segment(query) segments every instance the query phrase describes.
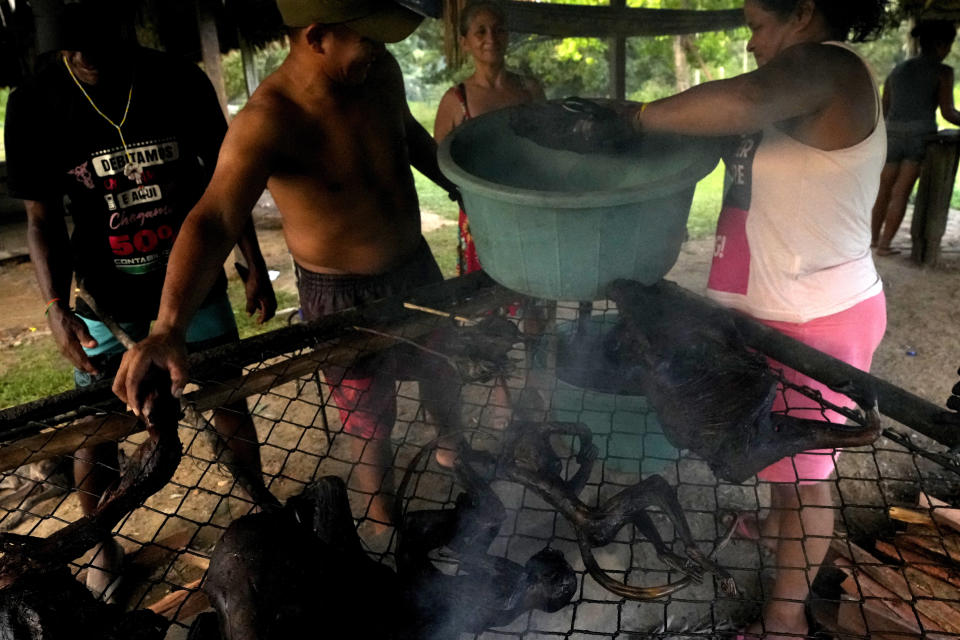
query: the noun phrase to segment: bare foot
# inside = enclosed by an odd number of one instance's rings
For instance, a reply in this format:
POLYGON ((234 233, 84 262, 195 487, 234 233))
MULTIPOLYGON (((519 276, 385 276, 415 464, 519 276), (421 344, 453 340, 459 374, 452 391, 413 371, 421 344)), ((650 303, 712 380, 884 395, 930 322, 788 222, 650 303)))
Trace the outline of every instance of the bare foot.
POLYGON ((86 586, 97 599, 109 604, 115 603, 115 593, 122 580, 122 570, 125 553, 123 548, 112 536, 95 548, 93 557, 87 570, 86 579, 86 586))
POLYGON ((884 257, 889 256, 897 255, 902 252, 898 249, 894 249, 890 247, 886 247, 878 246, 875 251, 876 255, 884 257))
POLYGON ((490 403, 487 408, 488 412, 491 417, 490 424, 492 428, 499 430, 503 430, 510 425, 512 417, 512 406, 510 394, 505 381, 501 378, 498 378, 490 395, 490 403))
POLYGON ((379 535, 389 530, 393 524, 391 515, 395 506, 395 496, 391 494, 381 493, 377 493, 370 500, 366 514, 371 530, 374 535, 379 535))
POLYGON ((464 440, 459 436, 444 436, 438 439, 435 455, 436 460, 439 465, 446 468, 451 468, 459 454, 460 450, 465 444, 464 440))

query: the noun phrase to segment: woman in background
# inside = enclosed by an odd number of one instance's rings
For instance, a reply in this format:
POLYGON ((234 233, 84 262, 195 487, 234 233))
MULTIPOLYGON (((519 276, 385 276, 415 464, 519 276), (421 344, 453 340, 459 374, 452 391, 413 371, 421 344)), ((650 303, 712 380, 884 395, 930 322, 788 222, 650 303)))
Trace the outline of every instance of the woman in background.
MULTIPOLYGON (((449 89, 441 99, 435 119, 434 134, 438 144, 456 127, 469 118, 507 107, 544 99, 544 91, 536 80, 521 76, 508 70, 505 65, 505 56, 508 43, 508 32, 503 10, 496 2, 478 1, 469 3, 462 12, 459 27, 461 49, 470 54, 474 62, 475 72, 459 84, 449 89)), ((463 275, 480 269, 466 214, 461 207, 459 219, 458 275, 463 275)))
MULTIPOLYGON (((461 49, 472 57, 475 69, 472 75, 446 92, 439 104, 434 127, 434 136, 438 144, 455 128, 468 119, 503 108, 545 99, 543 89, 536 80, 522 76, 508 70, 505 63, 508 35, 505 14, 498 3, 485 0, 468 3, 461 14, 459 28, 461 49)), ((464 275, 482 269, 470 231, 468 219, 461 203, 458 225, 459 232, 457 274, 464 275)), ((510 419, 510 397, 505 381, 499 378, 495 383, 491 403, 493 410, 493 425, 498 428, 506 427, 510 419)), ((539 332, 538 321, 532 312, 524 323, 524 331, 539 332)))
POLYGON ((920 54, 897 65, 887 78, 883 93, 883 106, 888 134, 888 148, 886 162, 882 171, 880 190, 872 214, 872 243, 880 257, 901 253, 891 247, 891 243, 903 220, 909 198, 919 174, 925 151, 924 137, 937 131, 936 113, 937 107, 948 122, 960 126, 960 113, 955 109, 953 95, 954 69, 942 62, 949 53, 956 35, 956 27, 948 21, 925 21, 917 25, 910 35, 919 41, 920 54))

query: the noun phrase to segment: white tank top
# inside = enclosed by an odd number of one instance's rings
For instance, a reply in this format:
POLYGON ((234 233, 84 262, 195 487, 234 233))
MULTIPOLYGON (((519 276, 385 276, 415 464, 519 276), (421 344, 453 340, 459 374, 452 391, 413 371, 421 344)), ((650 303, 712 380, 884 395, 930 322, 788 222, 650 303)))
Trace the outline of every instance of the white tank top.
POLYGON ((871 211, 876 199, 886 152, 886 133, 878 102, 877 122, 872 133, 860 143, 842 150, 824 151, 799 142, 771 125, 758 133, 742 136, 736 149, 724 159, 727 169, 727 188, 718 225, 714 257, 708 284, 708 295, 720 303, 766 320, 800 323, 841 312, 883 291, 869 248, 871 211))

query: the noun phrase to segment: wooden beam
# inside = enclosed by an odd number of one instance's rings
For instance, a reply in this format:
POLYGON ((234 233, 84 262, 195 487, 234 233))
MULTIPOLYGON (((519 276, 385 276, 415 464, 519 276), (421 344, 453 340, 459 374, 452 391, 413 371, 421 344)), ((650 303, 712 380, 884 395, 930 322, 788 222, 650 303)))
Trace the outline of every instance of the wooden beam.
MULTIPOLYGON (((414 339, 425 336, 440 326, 434 316, 419 312, 409 312, 376 326, 383 336, 350 330, 338 330, 339 337, 333 337, 305 354, 289 358, 234 379, 210 385, 186 395, 184 401, 200 413, 268 391, 277 386, 310 374, 325 366, 334 365, 348 367, 355 363, 358 357, 382 351, 398 344, 397 336, 414 339)), ((68 454, 80 448, 120 440, 143 429, 145 425, 132 415, 115 413, 96 416, 88 416, 53 429, 8 443, 0 447, 0 472, 11 470, 25 464, 68 454)), ((519 295, 501 287, 493 287, 475 298, 459 302, 449 307, 451 313, 467 316, 483 313, 492 308, 499 308, 517 299, 519 295)), ((340 317, 350 322, 358 317, 352 310, 327 317, 328 322, 340 317)), ((458 283, 447 281, 444 291, 458 283)), ((382 302, 400 302, 400 296, 382 302)))
POLYGON ((238 38, 240 47, 241 57, 248 99, 253 94, 259 84, 260 80, 257 75, 255 60, 255 52, 254 48, 246 38, 245 39, 238 29, 238 38))
POLYGON ((514 1, 504 3, 508 23, 512 32, 538 34, 559 37, 593 37, 606 38, 665 35, 679 35, 733 29, 744 26, 745 22, 742 10, 677 10, 633 8, 606 6, 563 5, 535 2, 514 1))
MULTIPOLYGON (((623 100, 626 96, 626 61, 627 57, 626 48, 626 38, 622 36, 615 36, 610 43, 610 83, 611 95, 614 99, 623 100)), ((611 9, 617 11, 623 11, 626 7, 626 0, 611 0, 611 9)))
POLYGON ((200 40, 204 69, 215 90, 224 115, 228 118, 226 90, 220 55, 220 46, 215 15, 211 0, 196 0, 196 9, 198 29, 200 40))

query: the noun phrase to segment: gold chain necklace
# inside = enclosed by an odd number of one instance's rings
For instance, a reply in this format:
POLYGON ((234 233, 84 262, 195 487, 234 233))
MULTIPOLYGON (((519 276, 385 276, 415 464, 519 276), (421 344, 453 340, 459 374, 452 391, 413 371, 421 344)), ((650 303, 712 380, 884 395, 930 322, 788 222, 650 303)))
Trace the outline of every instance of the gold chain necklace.
POLYGON ((72 79, 93 108, 101 117, 117 130, 124 151, 125 161, 123 172, 126 177, 135 181, 138 186, 142 184, 143 169, 131 157, 122 132, 122 128, 126 121, 132 99, 133 82, 131 81, 126 104, 121 121, 118 125, 98 107, 76 77, 65 56, 62 56, 63 63, 72 79))

